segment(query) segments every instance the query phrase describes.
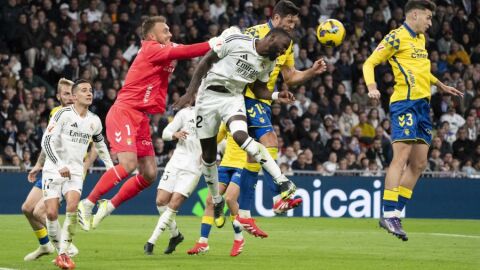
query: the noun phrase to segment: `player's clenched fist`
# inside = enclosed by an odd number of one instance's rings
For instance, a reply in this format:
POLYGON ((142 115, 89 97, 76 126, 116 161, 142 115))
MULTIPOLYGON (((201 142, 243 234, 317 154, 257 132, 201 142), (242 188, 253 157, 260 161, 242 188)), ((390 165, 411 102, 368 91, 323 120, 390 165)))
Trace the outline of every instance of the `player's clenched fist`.
POLYGON ((292 93, 288 91, 281 91, 283 92, 279 92, 278 99, 279 102, 282 103, 287 104, 291 104, 295 101, 295 97, 294 97, 293 93, 292 93))
POLYGON ((69 171, 68 167, 63 167, 62 169, 58 170, 61 176, 66 178, 70 178, 71 174, 70 176, 70 169, 69 171))
POLYGON ((372 89, 374 90, 369 90, 368 93, 369 98, 374 99, 379 99, 380 97, 380 93, 378 89, 372 89))

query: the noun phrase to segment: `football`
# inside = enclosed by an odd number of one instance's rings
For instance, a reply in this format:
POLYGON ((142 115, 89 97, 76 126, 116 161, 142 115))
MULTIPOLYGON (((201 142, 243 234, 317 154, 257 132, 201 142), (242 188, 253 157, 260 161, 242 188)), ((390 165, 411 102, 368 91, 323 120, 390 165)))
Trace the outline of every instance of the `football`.
POLYGON ((320 24, 317 29, 317 38, 320 43, 325 46, 332 47, 336 47, 340 45, 343 41, 345 37, 346 33, 345 27, 340 21, 333 19, 328 19, 320 24))

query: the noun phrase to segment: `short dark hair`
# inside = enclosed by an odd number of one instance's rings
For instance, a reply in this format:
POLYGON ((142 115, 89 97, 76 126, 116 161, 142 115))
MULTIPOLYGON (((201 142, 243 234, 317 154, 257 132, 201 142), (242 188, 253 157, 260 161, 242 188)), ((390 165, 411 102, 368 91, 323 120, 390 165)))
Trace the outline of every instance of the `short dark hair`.
POLYGON ((142 24, 142 38, 145 39, 147 34, 149 33, 156 23, 166 23, 166 18, 163 16, 151 16, 153 17, 148 17, 142 24))
POLYGON ((299 15, 299 9, 293 2, 286 0, 281 0, 275 5, 273 9, 272 16, 276 14, 277 14, 281 17, 285 17, 289 15, 295 16, 299 15))
POLYGON ((404 10, 405 14, 406 14, 412 10, 414 9, 427 10, 427 9, 433 12, 434 12, 436 8, 436 4, 432 2, 429 0, 411 0, 406 3, 404 10))
POLYGON ((283 36, 291 40, 292 39, 290 35, 287 31, 282 28, 276 27, 277 28, 272 28, 265 37, 271 36, 272 35, 279 36, 283 36))
POLYGON ((91 85, 91 82, 85 79, 79 79, 77 80, 76 80, 72 86, 72 93, 74 93, 80 84, 85 83, 87 83, 91 85))

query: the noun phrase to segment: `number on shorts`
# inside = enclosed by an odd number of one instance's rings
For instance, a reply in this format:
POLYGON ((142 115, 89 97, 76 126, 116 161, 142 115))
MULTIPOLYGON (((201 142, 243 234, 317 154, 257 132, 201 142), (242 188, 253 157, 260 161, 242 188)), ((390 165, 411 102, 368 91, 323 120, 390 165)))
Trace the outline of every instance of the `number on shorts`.
POLYGON ((198 115, 196 121, 197 119, 196 124, 196 126, 197 128, 201 128, 202 126, 200 125, 203 120, 203 117, 198 115))
POLYGON ((163 175, 162 176, 161 180, 159 181, 167 181, 168 179, 168 171, 165 171, 163 175))
POLYGON ((130 136, 131 134, 130 128, 128 124, 125 125, 125 126, 127 130, 127 135, 130 136))
POLYGON ((398 116, 399 125, 402 127, 406 124, 408 126, 412 126, 413 124, 413 117, 411 113, 409 113, 402 115, 398 116))
POLYGON ((54 180, 52 179, 48 179, 45 181, 45 185, 43 186, 44 190, 50 189, 49 188, 50 183, 54 180))

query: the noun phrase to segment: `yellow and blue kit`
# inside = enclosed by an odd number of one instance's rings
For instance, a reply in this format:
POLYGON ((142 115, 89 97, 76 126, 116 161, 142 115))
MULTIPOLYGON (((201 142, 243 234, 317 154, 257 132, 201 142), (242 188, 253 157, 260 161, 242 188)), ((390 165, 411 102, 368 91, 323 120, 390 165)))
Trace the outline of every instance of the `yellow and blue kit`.
POLYGON ((222 158, 218 171, 219 182, 226 186, 228 186, 231 181, 239 186, 240 186, 240 178, 241 172, 247 160, 247 153, 239 147, 228 130, 226 126, 223 122, 220 127, 219 132, 217 136, 217 144, 224 139, 226 139, 226 145, 225 152, 222 158))
MULTIPOLYGON (((37 179, 35 183, 34 182, 34 186, 40 189, 42 189, 42 183, 41 174, 37 174, 37 179)), ((50 120, 56 112, 62 108, 64 107, 60 106, 57 106, 52 109, 49 115, 48 122, 50 121, 50 120)))
POLYGON ((366 61, 363 68, 366 85, 375 84, 374 71, 374 67, 382 62, 388 61, 392 67, 395 79, 394 92, 390 98, 390 112, 392 127, 392 136, 393 142, 398 141, 422 141, 430 145, 432 125, 430 118, 430 103, 431 93, 430 86, 439 80, 430 73, 430 61, 428 57, 428 53, 425 47, 425 35, 414 32, 405 22, 403 25, 387 34, 371 55, 366 61))
MULTIPOLYGON (((247 122, 250 135, 257 140, 265 134, 269 132, 273 132, 273 128, 271 122, 271 100, 257 99, 249 86, 248 85, 245 94, 245 104, 247 112, 247 122)), ((277 79, 281 71, 282 67, 286 66, 289 67, 294 67, 293 43, 291 43, 285 53, 276 59, 276 64, 270 75, 270 78, 267 84, 268 89, 272 92, 274 92, 277 79)), ((271 20, 267 23, 254 26, 245 30, 246 35, 257 38, 264 38, 270 31, 273 27, 271 20)))

